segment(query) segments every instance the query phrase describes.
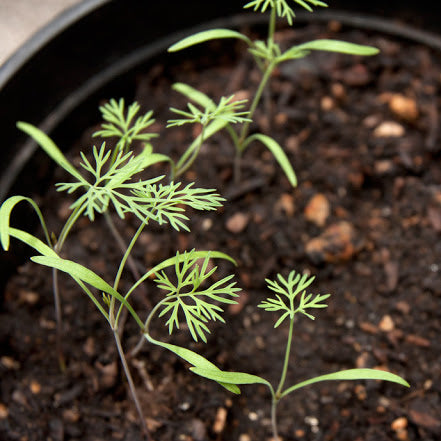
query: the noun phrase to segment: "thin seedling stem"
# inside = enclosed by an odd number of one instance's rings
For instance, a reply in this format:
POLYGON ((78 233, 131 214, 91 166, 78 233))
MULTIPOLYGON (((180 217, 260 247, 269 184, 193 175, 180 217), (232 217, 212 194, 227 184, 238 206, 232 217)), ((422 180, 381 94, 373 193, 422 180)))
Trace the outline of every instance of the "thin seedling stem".
MULTIPOLYGON (((123 254, 125 254, 127 250, 127 246, 124 240, 115 225, 110 214, 107 210, 104 215, 106 222, 118 245, 123 254)), ((127 264, 136 282, 140 278, 140 274, 136 265, 136 263, 130 254, 127 259, 127 264)), ((140 290, 145 297, 147 293, 144 286, 140 285, 140 290)))
POLYGON ((241 150, 236 149, 234 160, 234 171, 233 169, 234 183, 238 186, 241 181, 241 173, 242 175, 241 168, 241 163, 242 155, 240 151, 241 150))
MULTIPOLYGON (((264 74, 254 97, 249 111, 248 118, 252 120, 256 109, 259 103, 264 90, 274 69, 276 65, 276 61, 271 61, 265 70, 264 74)), ((246 121, 242 127, 242 128, 239 140, 239 145, 242 146, 249 133, 250 121, 246 121)))
POLYGON ((131 375, 129 367, 122 347, 121 342, 119 335, 118 329, 114 329, 113 332, 118 352, 123 368, 129 387, 140 421, 145 437, 147 441, 153 441, 149 432, 139 399, 136 390, 133 379, 131 375))
POLYGON ((62 315, 60 297, 58 282, 58 273, 57 269, 52 269, 52 276, 53 292, 55 313, 56 323, 56 349, 58 362, 60 370, 64 372, 66 368, 65 360, 62 345, 63 326, 62 325, 62 315))
MULTIPOLYGON (((237 144, 236 153, 234 161, 234 178, 236 184, 240 181, 241 169, 241 160, 243 152, 245 148, 244 145, 249 133, 250 126, 251 122, 247 120, 242 127, 239 138, 237 144)), ((274 61, 267 66, 265 70, 261 81, 251 104, 248 116, 249 119, 252 120, 257 107, 270 77, 276 65, 274 61)))
POLYGON ((271 423, 273 435, 273 440, 275 441, 279 441, 278 431, 277 420, 277 414, 276 416, 277 410, 277 405, 279 400, 274 396, 272 397, 271 412, 271 423))
MULTIPOLYGON (((64 353, 62 347, 63 326, 62 321, 62 315, 60 294, 58 280, 58 270, 54 268, 52 271, 52 279, 54 303, 56 326, 56 349, 58 362, 60 370, 64 372, 66 368, 64 353)), ((71 214, 66 222, 59 237, 59 239, 53 248, 56 253, 59 253, 72 227, 81 214, 83 210, 79 209, 75 209, 71 214)))
MULTIPOLYGON (((131 248, 129 250, 122 237, 119 233, 108 211, 105 211, 104 215, 106 222, 118 245, 126 258, 128 266, 135 280, 136 281, 140 279, 140 274, 137 268, 134 260, 130 253, 131 248)), ((121 338, 124 330, 124 325, 127 319, 128 312, 127 309, 124 309, 121 314, 121 318, 118 324, 118 331, 121 338)), ((144 285, 139 285, 139 291, 143 299, 146 304, 149 308, 150 306, 147 295, 147 291, 144 285)), ((120 273, 119 273, 118 282, 119 282, 120 273)))
POLYGON ((286 378, 286 376, 289 364, 289 359, 291 348, 292 341, 293 331, 294 318, 291 318, 290 321, 288 339, 286 347, 284 361, 283 368, 280 380, 278 387, 276 391, 276 398, 279 399, 282 393, 282 391, 286 378))
POLYGON ((174 176, 174 178, 176 178, 181 175, 189 169, 199 154, 200 151, 204 142, 205 128, 206 128, 205 124, 202 124, 201 127, 200 142, 191 154, 190 158, 179 168, 174 176))
POLYGON ((289 364, 289 358, 291 349, 293 332, 294 318, 293 316, 290 320, 289 331, 284 360, 283 368, 278 387, 272 398, 271 411, 271 422, 273 434, 274 441, 279 441, 278 433, 277 416, 277 406, 282 396, 284 383, 285 383, 287 372, 289 364))

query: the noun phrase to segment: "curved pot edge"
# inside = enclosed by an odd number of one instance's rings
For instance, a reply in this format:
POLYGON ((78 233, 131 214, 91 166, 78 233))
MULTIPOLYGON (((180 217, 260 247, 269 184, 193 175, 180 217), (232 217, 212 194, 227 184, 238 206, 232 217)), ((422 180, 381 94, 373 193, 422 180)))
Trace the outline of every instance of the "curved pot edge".
MULTIPOLYGON (((91 95, 125 72, 135 68, 147 59, 158 55, 174 42, 186 35, 206 29, 228 25, 235 27, 242 25, 257 25, 263 21, 261 15, 242 13, 227 17, 208 21, 199 25, 179 30, 162 38, 150 44, 134 50, 97 74, 93 76, 76 90, 65 97, 46 117, 39 125, 39 128, 49 134, 79 105, 91 95)), ((381 18, 367 14, 357 14, 343 10, 324 10, 312 15, 306 12, 296 13, 296 20, 300 22, 323 22, 335 20, 347 25, 362 29, 383 32, 389 35, 410 40, 427 45, 433 49, 441 51, 441 35, 399 22, 395 22, 389 18, 381 18)), ((35 43, 29 41, 22 48, 23 52, 28 51, 28 58, 36 53, 42 47, 64 29, 88 13, 111 0, 87 0, 71 8, 48 25, 42 30, 35 43)), ((10 165, 0 177, 0 203, 5 199, 12 184, 38 147, 32 139, 27 139, 11 161, 10 165)), ((15 69, 19 69, 19 61, 26 62, 20 51, 15 54, 17 61, 11 58, 11 62, 16 62, 15 69)), ((2 71, 0 68, 0 90, 1 90, 2 71)))
POLYGON ((77 4, 72 6, 53 18, 50 22, 40 29, 34 34, 8 58, 0 68, 0 90, 20 68, 42 48, 64 30, 72 24, 99 7, 111 0, 84 0, 77 4))

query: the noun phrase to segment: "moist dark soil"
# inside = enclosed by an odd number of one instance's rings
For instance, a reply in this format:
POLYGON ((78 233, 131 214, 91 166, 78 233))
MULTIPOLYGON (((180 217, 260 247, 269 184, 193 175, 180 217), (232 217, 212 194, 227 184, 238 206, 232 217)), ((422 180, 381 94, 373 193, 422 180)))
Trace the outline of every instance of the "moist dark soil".
MULTIPOLYGON (((288 384, 337 370, 358 367, 385 369, 403 376, 411 385, 410 389, 386 382, 324 382, 301 390, 280 402, 279 427, 282 440, 359 441, 435 441, 441 438, 441 319, 441 171, 440 162, 441 54, 416 43, 353 30, 335 24, 302 26, 277 33, 283 47, 315 38, 336 38, 377 46, 382 53, 368 58, 319 53, 282 65, 273 77, 270 89, 256 115, 252 130, 270 134, 284 147, 296 171, 300 185, 293 189, 270 153, 259 145, 251 145, 243 157, 241 183, 233 183, 234 150, 227 135, 219 134, 206 142, 199 157, 183 181, 218 190, 227 200, 217 212, 188 212, 190 233, 172 231, 166 226, 150 225, 133 254, 143 271, 180 250, 217 249, 236 258, 237 267, 218 261, 220 277, 233 272, 242 291, 238 304, 225 309, 226 325, 215 324, 206 344, 194 343, 184 327, 170 338, 160 318, 154 324, 155 337, 196 350, 225 370, 247 371, 277 382, 280 375, 288 330, 284 325, 274 330, 275 316, 256 307, 270 294, 264 280, 294 270, 317 275, 310 291, 331 294, 328 309, 318 310, 315 322, 303 316, 296 321, 288 384)), ((141 440, 140 427, 110 332, 104 319, 70 278, 60 276, 67 371, 59 372, 55 350, 55 327, 50 271, 29 262, 19 267, 7 285, 0 320, 1 345, 0 438, 6 441, 56 441, 141 440)), ((191 373, 184 362, 163 349, 147 344, 129 362, 154 441, 271 440, 269 395, 263 386, 244 386, 239 397, 191 373)), ((172 117, 168 107, 185 107, 185 100, 169 90, 175 80, 191 84, 214 98, 237 92, 243 99, 251 96, 261 78, 250 56, 243 56, 244 47, 228 40, 193 52, 195 58, 184 62, 179 56, 168 56, 166 64, 156 62, 137 74, 133 93, 144 110, 154 109, 157 121, 152 129, 162 135, 154 144, 155 150, 177 157, 198 132, 190 128, 165 130, 166 120, 172 117)), ((122 254, 101 217, 92 224, 85 218, 79 221, 63 251, 65 256, 85 264, 111 282, 122 254)), ((72 200, 50 187, 46 195, 34 195, 54 232, 59 232, 72 200)), ((146 296, 140 291, 131 301, 143 319, 163 294, 149 283, 146 296)), ((94 122, 70 149, 72 160, 78 164, 78 150, 90 151, 91 133, 99 127, 94 122)), ((129 319, 122 339, 127 352, 136 345, 140 334, 129 319)), ((113 219, 127 242, 137 227, 136 219, 120 220, 113 219)), ((56 170, 54 183, 68 179, 63 171, 56 170)), ((132 283, 131 273, 126 274, 122 289, 132 283)))

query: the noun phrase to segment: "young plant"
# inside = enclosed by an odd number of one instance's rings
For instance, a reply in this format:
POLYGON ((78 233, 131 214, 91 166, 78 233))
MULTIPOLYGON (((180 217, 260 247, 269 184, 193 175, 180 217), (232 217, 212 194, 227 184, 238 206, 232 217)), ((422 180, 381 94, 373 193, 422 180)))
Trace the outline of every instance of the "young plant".
MULTIPOLYGON (((53 235, 48 242, 53 248, 56 253, 60 253, 66 240, 77 220, 82 216, 84 210, 92 222, 95 218, 95 212, 103 214, 111 233, 124 255, 127 246, 115 226, 108 210, 111 197, 114 206, 121 218, 125 216, 120 209, 120 201, 124 199, 125 195, 117 191, 126 191, 133 183, 132 179, 146 168, 158 162, 171 161, 166 155, 153 153, 151 144, 145 143, 143 152, 135 158, 128 152, 134 140, 146 142, 158 135, 144 132, 154 122, 151 111, 134 119, 139 110, 139 106, 136 102, 131 104, 125 112, 124 100, 121 99, 118 103, 114 100, 100 108, 105 122, 101 131, 96 132, 93 136, 114 137, 119 138, 116 147, 112 149, 110 162, 108 149, 104 157, 105 143, 98 152, 94 146, 95 167, 91 165, 83 153, 80 154, 83 160, 82 167, 95 178, 95 182, 90 185, 67 159, 53 141, 43 132, 31 124, 23 122, 18 122, 17 127, 32 138, 58 165, 64 169, 75 179, 77 183, 60 185, 58 190, 66 190, 70 193, 81 187, 88 191, 71 206, 72 212, 57 238, 53 235), (102 174, 104 165, 110 166, 104 175, 102 174), (111 188, 116 185, 121 188, 111 188)), ((60 369, 65 370, 65 364, 61 341, 62 337, 62 319, 60 297, 58 285, 58 271, 53 269, 53 288, 56 322, 56 348, 60 369)), ((127 262, 135 280, 140 276, 136 265, 130 254, 127 262)))
MULTIPOLYGON (((214 210, 219 207, 224 199, 213 190, 196 188, 191 184, 183 186, 179 183, 161 184, 162 176, 146 179, 138 179, 139 172, 154 164, 167 158, 162 155, 155 154, 148 145, 136 156, 129 150, 126 154, 121 147, 116 154, 103 143, 100 148, 94 147, 92 161, 82 153, 80 166, 91 178, 87 179, 67 159, 50 138, 38 129, 28 124, 20 123, 21 128, 33 136, 53 159, 71 175, 73 182, 56 184, 59 191, 66 191, 69 195, 83 191, 71 205, 72 213, 57 238, 49 232, 43 215, 37 204, 30 198, 22 196, 12 196, 0 206, 0 241, 5 251, 9 249, 11 237, 18 239, 39 253, 30 260, 53 269, 55 301, 59 309, 59 296, 57 280, 58 271, 65 272, 73 278, 102 314, 111 328, 119 356, 145 433, 149 437, 145 421, 121 342, 122 315, 128 310, 143 333, 145 325, 128 301, 132 293, 149 277, 170 266, 175 266, 177 272, 181 261, 187 270, 200 258, 205 259, 199 278, 202 284, 215 270, 207 271, 209 257, 233 260, 223 253, 203 251, 180 254, 157 265, 138 278, 125 294, 119 292, 119 284, 129 258, 139 236, 151 220, 161 224, 169 223, 175 230, 189 230, 185 222, 189 219, 184 213, 184 206, 199 210, 214 210), (60 252, 72 227, 80 216, 87 216, 92 222, 98 214, 107 213, 110 205, 123 220, 129 212, 139 220, 139 227, 132 237, 115 272, 113 283, 109 284, 98 275, 83 265, 61 257, 60 252), (44 232, 45 242, 30 233, 11 226, 11 215, 14 208, 19 202, 28 202, 36 212, 44 232)), ((186 311, 193 315, 195 330, 208 332, 204 317, 197 319, 200 310, 214 319, 220 319, 218 307, 199 302, 195 311, 189 307, 186 311)), ((232 277, 214 283, 210 292, 213 298, 221 299, 221 292, 234 295, 234 284, 225 285, 232 277)), ((197 275, 193 269, 189 276, 191 280, 197 275)), ((60 332, 58 336, 60 346, 62 336, 60 332)), ((187 283, 187 277, 182 283, 187 283)))
POLYGON ((195 101, 202 107, 202 110, 191 103, 188 103, 188 112, 171 107, 171 111, 180 116, 180 118, 168 120, 167 127, 181 126, 185 124, 200 124, 201 128, 201 133, 187 149, 177 162, 172 164, 171 177, 173 179, 184 173, 193 164, 199 153, 204 141, 218 131, 229 125, 251 121, 248 117, 248 112, 242 110, 247 100, 242 100, 234 101, 234 95, 227 97, 221 97, 220 101, 217 105, 208 97, 184 84, 175 84, 174 89, 183 91, 196 97, 195 101))
MULTIPOLYGON (((146 437, 150 438, 121 341, 121 331, 124 313, 130 314, 147 341, 171 351, 188 362, 195 374, 215 381, 233 393, 240 393, 239 386, 245 384, 263 384, 268 387, 271 398, 271 415, 274 438, 278 440, 277 407, 280 400, 296 390, 313 383, 328 380, 351 380, 374 379, 394 382, 408 386, 405 380, 391 373, 370 369, 350 369, 316 377, 285 388, 289 363, 295 316, 299 313, 313 320, 312 309, 325 308, 328 295, 305 294, 314 278, 291 272, 287 279, 278 274, 278 280, 267 280, 268 288, 276 293, 258 306, 266 311, 280 313, 274 328, 289 320, 289 331, 280 380, 276 387, 262 377, 242 372, 226 372, 193 351, 155 339, 149 331, 153 317, 166 317, 166 325, 171 335, 184 319, 193 339, 205 341, 211 321, 222 321, 223 305, 233 304, 239 290, 229 276, 210 284, 209 280, 217 268, 211 268, 209 258, 220 258, 234 262, 228 255, 213 251, 194 251, 179 253, 140 275, 131 256, 137 240, 150 221, 169 224, 176 230, 187 230, 184 206, 199 210, 215 210, 224 200, 214 190, 198 189, 191 184, 184 186, 173 181, 191 167, 199 153, 205 140, 223 128, 228 132, 236 149, 235 176, 239 178, 241 157, 248 146, 256 140, 269 149, 283 170, 292 186, 297 186, 296 176, 285 152, 275 139, 260 133, 250 134, 252 120, 274 69, 282 62, 303 57, 316 50, 362 55, 374 55, 378 49, 334 40, 318 40, 294 46, 284 52, 275 41, 274 36, 277 17, 284 18, 291 24, 295 15, 288 0, 254 0, 243 6, 261 12, 270 11, 267 41, 252 41, 245 35, 233 30, 217 29, 198 33, 175 44, 169 50, 173 52, 213 39, 236 38, 246 43, 262 74, 261 80, 249 108, 245 110, 246 100, 235 100, 234 95, 223 97, 216 103, 203 93, 185 84, 177 83, 172 87, 191 101, 186 110, 170 109, 178 116, 168 121, 168 127, 199 123, 201 132, 176 163, 164 155, 154 153, 149 141, 158 135, 145 131, 153 124, 152 111, 138 117, 139 105, 134 103, 126 109, 123 101, 112 100, 100 108, 104 121, 102 128, 93 135, 116 139, 115 148, 94 147, 90 156, 81 153, 80 171, 70 163, 51 139, 37 128, 27 123, 18 123, 18 127, 33 138, 55 162, 69 173, 73 181, 56 184, 58 189, 71 195, 81 193, 71 205, 72 212, 57 237, 49 231, 42 213, 35 201, 25 196, 12 196, 0 206, 0 241, 5 250, 9 249, 11 237, 20 240, 37 252, 31 261, 52 268, 58 332, 57 343, 60 365, 64 364, 61 351, 61 315, 57 274, 61 271, 71 276, 104 317, 112 331, 117 349, 146 437), (85 215, 93 222, 97 214, 103 214, 123 253, 112 281, 108 282, 86 266, 60 256, 62 248, 78 219, 85 215), (166 291, 165 297, 152 308, 144 322, 129 301, 132 293, 153 275, 158 287, 166 291), (44 233, 44 241, 29 233, 11 226, 11 213, 19 202, 28 202, 36 212, 44 233), (111 207, 122 220, 129 214, 138 220, 139 226, 126 246, 109 215, 111 207), (162 176, 145 179, 139 173, 159 162, 169 162, 171 166, 170 183, 161 184, 162 176), (135 281, 126 292, 121 292, 120 283, 126 266, 130 266, 135 281), (140 153, 135 154, 132 147, 135 140, 145 144, 140 153)), ((315 0, 292 0, 308 10, 313 6, 327 6, 323 2, 315 0)))
POLYGON ((159 136, 158 134, 146 132, 146 129, 150 127, 156 120, 152 118, 153 112, 151 110, 135 119, 135 117, 141 108, 137 102, 132 103, 125 111, 125 104, 123 98, 118 101, 112 98, 109 102, 99 107, 102 117, 105 122, 101 125, 102 129, 93 133, 92 137, 115 138, 118 140, 113 150, 112 159, 112 163, 119 152, 128 153, 134 141, 138 141, 147 142, 159 136))
MULTIPOLYGON (((275 388, 269 381, 259 376, 241 372, 231 372, 223 371, 203 357, 184 348, 164 343, 154 339, 149 333, 149 324, 152 317, 161 306, 166 305, 159 316, 166 314, 174 305, 178 305, 180 298, 190 294, 181 294, 179 287, 170 283, 163 275, 157 278, 158 285, 170 291, 169 297, 158 303, 149 316, 145 328, 145 336, 150 342, 161 346, 173 352, 191 364, 190 370, 196 374, 215 381, 234 393, 240 393, 239 385, 260 384, 267 386, 271 397, 271 417, 273 436, 274 441, 279 441, 277 418, 277 408, 280 400, 295 391, 309 385, 323 381, 350 380, 382 380, 396 383, 409 387, 408 383, 397 375, 380 370, 372 369, 349 369, 318 376, 287 387, 285 385, 289 365, 295 317, 300 314, 314 320, 311 310, 328 307, 324 301, 329 298, 331 294, 307 294, 306 290, 312 283, 314 278, 305 274, 301 275, 292 270, 287 278, 277 274, 277 280, 266 280, 269 289, 273 291, 275 295, 261 302, 258 306, 266 311, 279 313, 280 315, 273 328, 279 327, 285 320, 289 320, 289 330, 283 362, 283 367, 278 384, 275 388)), ((200 329, 191 324, 191 314, 186 313, 185 318, 194 338, 197 339, 197 333, 203 339, 203 330, 201 336, 200 329)), ((178 327, 177 316, 174 310, 168 321, 169 333, 173 331, 174 326, 178 327)), ((199 313, 204 317, 209 316, 201 306, 199 313)), ((197 288, 193 285, 191 292, 198 296, 197 288)), ((193 310, 197 310, 197 306, 193 306, 193 310)))
MULTIPOLYGON (((365 56, 375 55, 379 50, 373 47, 335 40, 327 39, 320 39, 294 46, 284 51, 274 39, 277 18, 285 18, 291 26, 295 15, 290 3, 296 3, 311 12, 313 6, 327 7, 326 3, 316 0, 255 0, 245 4, 244 8, 262 12, 269 11, 268 31, 266 40, 253 41, 247 36, 234 30, 220 28, 199 32, 185 38, 171 46, 168 50, 173 53, 207 41, 222 39, 238 39, 246 44, 256 63, 262 75, 248 111, 247 119, 241 122, 241 127, 238 133, 228 122, 224 125, 233 142, 236 151, 234 172, 236 183, 240 178, 240 163, 243 153, 252 142, 258 141, 268 148, 284 171, 292 186, 296 186, 297 182, 295 173, 283 149, 275 139, 267 135, 257 133, 250 134, 251 122, 272 74, 278 65, 284 62, 305 57, 312 51, 324 51, 365 56)), ((178 83, 174 88, 193 102, 208 110, 213 107, 212 101, 203 93, 194 89, 189 86, 178 83)), ((196 147, 192 144, 185 153, 196 152, 196 147)), ((220 130, 218 126, 213 132, 220 130)))

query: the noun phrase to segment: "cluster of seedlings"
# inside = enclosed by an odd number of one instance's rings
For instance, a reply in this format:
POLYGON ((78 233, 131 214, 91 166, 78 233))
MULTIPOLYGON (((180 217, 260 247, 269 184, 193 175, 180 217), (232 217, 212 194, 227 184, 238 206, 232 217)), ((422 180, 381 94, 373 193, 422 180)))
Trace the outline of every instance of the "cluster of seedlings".
POLYGON ((211 320, 224 322, 222 306, 235 303, 240 290, 230 275, 212 282, 216 267, 211 264, 210 259, 225 259, 235 263, 233 259, 220 251, 209 250, 178 253, 143 274, 138 274, 131 254, 142 232, 153 222, 168 224, 176 230, 187 230, 185 207, 200 210, 215 210, 226 201, 213 189, 196 188, 192 184, 183 185, 176 180, 191 167, 207 139, 222 130, 230 137, 236 153, 234 160, 234 180, 240 181, 241 158, 245 150, 254 143, 261 143, 270 151, 293 187, 297 185, 296 174, 282 146, 268 135, 251 131, 253 117, 275 68, 282 63, 307 56, 312 51, 328 51, 365 56, 376 55, 377 49, 336 40, 318 39, 282 50, 274 38, 277 18, 285 18, 291 26, 295 15, 292 6, 293 2, 310 11, 313 6, 326 7, 325 3, 315 0, 254 0, 243 6, 258 12, 268 12, 268 31, 266 40, 252 41, 248 36, 231 29, 215 29, 194 34, 174 44, 168 51, 179 51, 210 40, 230 38, 242 40, 261 71, 261 80, 250 103, 245 100, 236 100, 234 95, 221 97, 216 101, 187 84, 177 83, 172 87, 189 99, 186 110, 171 108, 176 118, 168 120, 168 128, 190 124, 199 125, 199 134, 177 160, 155 151, 152 142, 157 135, 148 130, 154 121, 152 110, 139 116, 139 106, 136 102, 126 107, 123 100, 111 100, 100 108, 103 119, 102 127, 93 136, 118 140, 111 148, 104 142, 88 155, 81 153, 80 169, 75 167, 48 136, 31 124, 19 122, 17 126, 35 140, 55 162, 69 174, 69 182, 57 183, 57 189, 78 196, 60 233, 56 234, 47 228, 44 216, 35 201, 25 196, 11 196, 0 207, 0 234, 3 248, 8 251, 11 237, 25 243, 35 251, 32 262, 52 268, 54 299, 57 323, 57 349, 60 369, 66 368, 61 343, 63 339, 58 275, 60 271, 68 274, 95 305, 111 329, 119 355, 146 438, 151 440, 120 337, 125 319, 128 314, 139 327, 144 340, 172 352, 188 362, 193 373, 216 382, 231 392, 238 394, 240 385, 259 384, 267 386, 269 391, 273 439, 278 441, 277 406, 281 399, 300 388, 320 381, 373 379, 390 381, 408 386, 405 380, 391 373, 372 369, 351 369, 320 376, 286 387, 295 316, 301 314, 313 320, 313 309, 325 308, 330 294, 315 294, 307 292, 315 277, 292 270, 286 278, 279 273, 275 280, 265 280, 272 295, 258 305, 263 310, 278 314, 274 329, 288 320, 289 330, 280 378, 276 387, 265 379, 249 373, 225 371, 194 351, 154 339, 149 328, 153 317, 162 317, 171 335, 184 321, 193 339, 205 342, 211 320), (86 266, 62 257, 62 250, 77 221, 86 215, 92 223, 98 215, 103 215, 118 244, 122 242, 111 215, 113 211, 123 220, 129 214, 138 220, 139 226, 128 244, 122 245, 122 257, 112 281, 107 281, 86 266), (131 305, 131 294, 149 278, 154 278, 157 288, 164 292, 163 298, 148 312, 146 320, 140 319, 146 312, 138 313, 131 305), (44 235, 43 239, 10 225, 13 208, 22 201, 30 204, 38 216, 44 235), (160 162, 169 163, 169 176, 143 177, 143 171, 160 162), (128 290, 122 291, 119 283, 128 267, 136 279, 128 290), (131 149, 135 141, 144 143, 143 151, 136 153, 131 149))

